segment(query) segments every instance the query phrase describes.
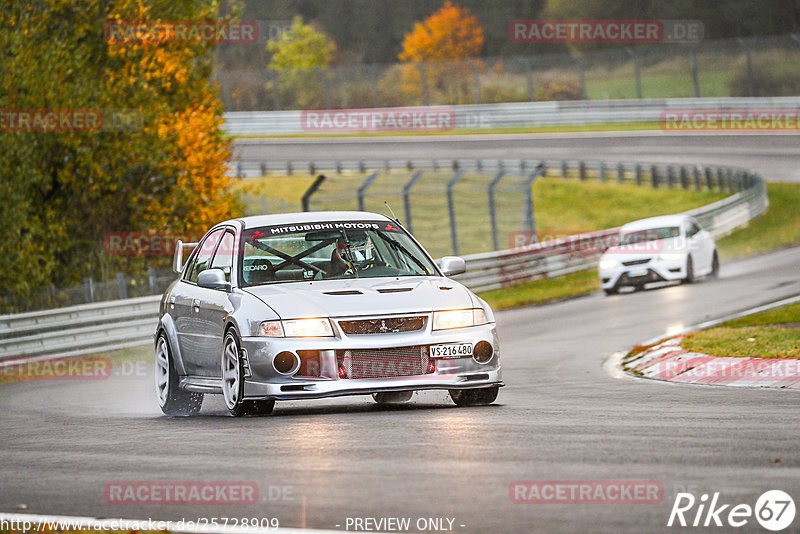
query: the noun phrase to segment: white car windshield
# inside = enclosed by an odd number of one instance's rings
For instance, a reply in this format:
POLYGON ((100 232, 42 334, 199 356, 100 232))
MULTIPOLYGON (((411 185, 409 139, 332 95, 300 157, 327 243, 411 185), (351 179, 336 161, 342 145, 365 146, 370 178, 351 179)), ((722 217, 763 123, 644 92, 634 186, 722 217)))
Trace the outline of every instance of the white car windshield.
POLYGON ((620 240, 622 245, 628 245, 678 237, 680 236, 680 228, 676 226, 670 226, 668 227, 662 227, 646 229, 623 233, 620 240))
POLYGON ((341 221, 343 222, 305 223, 263 227, 245 230, 240 260, 242 285, 246 286, 314 280, 437 275, 436 268, 426 253, 397 224, 390 222, 341 221))

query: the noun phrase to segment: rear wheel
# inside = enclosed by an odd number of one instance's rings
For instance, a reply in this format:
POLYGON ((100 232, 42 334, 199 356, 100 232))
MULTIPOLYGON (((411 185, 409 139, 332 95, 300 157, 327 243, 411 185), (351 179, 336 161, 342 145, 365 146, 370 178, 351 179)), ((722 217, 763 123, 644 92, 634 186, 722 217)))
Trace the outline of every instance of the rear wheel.
POLYGON ((487 388, 455 390, 449 390, 452 401, 458 406, 488 405, 496 400, 499 390, 499 385, 487 388))
POLYGON ((384 392, 372 394, 373 399, 379 404, 390 404, 403 403, 409 401, 413 395, 413 391, 401 391, 397 392, 384 392))
POLYGON ((185 416, 194 415, 200 411, 203 399, 203 393, 186 391, 179 388, 179 378, 175 368, 168 341, 163 331, 158 337, 156 344, 155 379, 156 393, 160 408, 164 414, 174 416, 185 416))

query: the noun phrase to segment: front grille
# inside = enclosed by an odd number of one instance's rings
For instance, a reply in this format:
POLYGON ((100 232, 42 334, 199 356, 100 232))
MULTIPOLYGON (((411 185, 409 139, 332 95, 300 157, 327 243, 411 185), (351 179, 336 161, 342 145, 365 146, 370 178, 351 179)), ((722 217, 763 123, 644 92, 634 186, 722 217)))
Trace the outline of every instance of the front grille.
POLYGON ((344 372, 342 378, 358 379, 369 378, 382 378, 423 375, 427 372, 429 361, 427 346, 413 346, 407 347, 376 349, 336 350, 337 366, 344 372))
POLYGON ((424 328, 426 316, 413 316, 411 317, 403 317, 376 319, 357 320, 339 321, 339 325, 346 334, 376 334, 418 331, 424 328))
POLYGON ((631 266, 645 264, 649 262, 650 260, 648 257, 647 259, 643 259, 626 261, 622 262, 624 266, 631 266))

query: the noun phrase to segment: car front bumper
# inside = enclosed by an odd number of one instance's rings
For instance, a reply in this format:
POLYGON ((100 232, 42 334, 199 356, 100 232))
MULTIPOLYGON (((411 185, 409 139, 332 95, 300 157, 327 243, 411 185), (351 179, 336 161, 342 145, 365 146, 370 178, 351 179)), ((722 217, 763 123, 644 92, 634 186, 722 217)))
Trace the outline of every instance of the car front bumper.
POLYGON ((679 281, 686 278, 686 259, 668 260, 659 259, 655 257, 646 263, 635 265, 623 265, 621 261, 618 266, 608 269, 599 269, 598 272, 602 288, 607 289, 624 286, 635 286, 653 282, 679 281))
POLYGON ((498 386, 503 386, 499 358, 499 346, 495 324, 484 325, 443 331, 430 331, 429 327, 419 332, 340 336, 333 338, 282 338, 242 337, 242 345, 249 365, 250 375, 245 380, 244 399, 272 398, 278 400, 307 399, 397 391, 437 389, 461 389, 498 386), (435 368, 432 372, 407 376, 394 376, 382 378, 339 378, 336 356, 338 350, 376 350, 412 347, 424 347, 437 344, 470 343, 474 346, 480 341, 490 342, 494 354, 488 362, 480 363, 471 357, 431 359, 435 368), (319 351, 323 370, 321 377, 285 376, 275 371, 272 363, 274 356, 283 351, 307 351, 319 351))

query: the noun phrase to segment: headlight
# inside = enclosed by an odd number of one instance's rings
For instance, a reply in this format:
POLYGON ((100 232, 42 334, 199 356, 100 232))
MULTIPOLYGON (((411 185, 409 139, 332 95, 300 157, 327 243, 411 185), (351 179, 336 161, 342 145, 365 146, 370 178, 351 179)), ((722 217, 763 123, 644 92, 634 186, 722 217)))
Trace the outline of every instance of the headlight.
POLYGON ((685 258, 685 254, 681 253, 663 253, 658 255, 660 260, 672 261, 681 260, 685 258))
POLYGON ((283 325, 286 337, 331 337, 334 335, 330 321, 326 318, 317 318, 313 319, 307 319, 287 320, 283 321, 283 325))
POLYGON ((486 312, 481 308, 476 308, 472 309, 455 310, 441 311, 435 311, 433 317, 433 330, 443 330, 467 327, 485 324, 489 322, 486 312))
POLYGON ((333 337, 334 335, 330 321, 326 318, 315 318, 313 319, 303 319, 279 321, 280 320, 268 321, 262 322, 259 329, 259 335, 271 337, 333 337))
POLYGON ((610 259, 606 258, 608 259, 601 259, 599 263, 599 268, 602 269, 611 269, 617 267, 619 263, 616 259, 610 259))

